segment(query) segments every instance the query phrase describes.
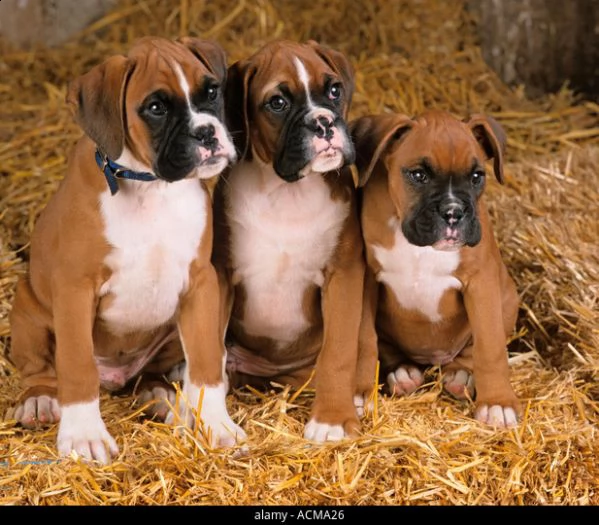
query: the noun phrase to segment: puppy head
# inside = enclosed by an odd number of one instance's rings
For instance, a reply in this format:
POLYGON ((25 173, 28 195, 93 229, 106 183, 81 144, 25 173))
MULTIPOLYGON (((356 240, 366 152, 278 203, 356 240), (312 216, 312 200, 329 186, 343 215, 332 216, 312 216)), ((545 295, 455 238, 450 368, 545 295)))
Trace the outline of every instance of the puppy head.
POLYGON ((177 41, 148 37, 138 41, 126 56, 113 56, 69 84, 67 99, 77 121, 85 132, 110 159, 129 168, 154 173, 157 177, 170 182, 189 177, 209 178, 221 172, 235 157, 234 147, 224 124, 223 86, 226 79, 226 56, 217 44, 188 37, 177 41))
POLYGON ((271 164, 278 175, 289 183, 312 173, 323 173, 353 162, 354 151, 345 122, 353 93, 353 69, 345 56, 312 41, 302 44, 286 41, 276 41, 268 44, 248 59, 233 64, 229 69, 226 98, 228 122, 241 157, 248 159, 255 155, 264 163, 271 164))
POLYGON ((480 242, 481 234, 477 203, 483 192, 486 180, 485 161, 493 157, 495 177, 503 183, 503 153, 507 139, 501 127, 493 118, 477 114, 464 123, 445 112, 429 111, 414 119, 401 115, 383 115, 358 119, 352 123, 351 128, 357 152, 356 162, 359 173, 359 184, 363 186, 374 171, 382 170, 387 178, 388 190, 400 220, 403 234, 410 243, 420 246, 431 246, 440 250, 455 250, 464 245, 474 246, 480 242))

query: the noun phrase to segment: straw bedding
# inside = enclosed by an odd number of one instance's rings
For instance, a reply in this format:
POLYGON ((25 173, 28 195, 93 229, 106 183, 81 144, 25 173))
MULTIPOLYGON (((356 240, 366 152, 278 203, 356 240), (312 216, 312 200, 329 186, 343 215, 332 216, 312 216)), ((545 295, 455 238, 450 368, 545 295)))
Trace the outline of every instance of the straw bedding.
POLYGON ((509 136, 506 186, 490 182, 486 196, 502 252, 523 300, 516 333, 509 347, 513 384, 526 409, 518 429, 496 432, 473 421, 471 403, 455 401, 442 392, 437 370, 429 370, 425 386, 406 398, 379 397, 374 411, 365 418, 363 436, 350 442, 314 447, 300 437, 314 394, 275 384, 268 395, 242 389, 227 398, 232 416, 248 432, 249 450, 247 456, 208 450, 198 434, 179 440, 168 427, 141 418, 130 397, 101 395, 101 406, 108 428, 119 443, 122 453, 110 467, 99 467, 71 459, 59 460, 55 453, 56 427, 34 432, 24 431, 10 420, 0 421, 0 504, 54 504, 367 505, 508 505, 599 504, 598 482, 599 260, 599 106, 576 98, 566 89, 540 100, 528 100, 523 89, 508 89, 485 65, 476 46, 476 29, 461 1, 409 0, 331 0, 324 5, 288 0, 254 1, 122 0, 111 13, 61 47, 23 53, 0 41, 0 414, 4 414, 20 392, 16 371, 6 358, 10 344, 8 318, 16 279, 26 270, 29 235, 35 220, 63 175, 67 155, 80 133, 64 106, 65 83, 113 53, 125 51, 133 40, 148 33, 172 37, 189 34, 218 39, 234 62, 273 37, 313 38, 348 53, 357 71, 352 116, 385 111, 416 113, 426 107, 438 107, 463 115, 472 112, 489 112, 503 124, 509 136))

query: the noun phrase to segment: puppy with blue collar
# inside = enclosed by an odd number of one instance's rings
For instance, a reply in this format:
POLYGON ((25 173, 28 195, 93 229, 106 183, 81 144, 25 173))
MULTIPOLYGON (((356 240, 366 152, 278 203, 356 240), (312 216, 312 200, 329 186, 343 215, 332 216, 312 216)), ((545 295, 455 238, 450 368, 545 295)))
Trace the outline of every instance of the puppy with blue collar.
MULTIPOLYGON (((15 408, 14 417, 27 428, 59 421, 57 444, 60 455, 77 454, 106 464, 119 451, 101 416, 98 389, 119 390, 143 372, 170 379, 183 379, 183 396, 167 420, 194 426, 194 416, 200 417, 215 446, 231 446, 246 436, 230 418, 224 401, 228 387, 224 373, 224 343, 218 316, 220 302, 217 275, 210 261, 213 235, 210 181, 237 157, 224 121, 223 92, 227 69, 225 54, 217 44, 190 38, 175 41, 146 37, 134 45, 127 56, 113 56, 70 84, 66 98, 85 133, 74 148, 63 180, 39 218, 32 235, 29 273, 18 282, 11 318, 11 358, 21 375, 24 392, 15 408), (199 415, 188 408, 201 406, 199 415)), ((175 397, 165 381, 141 386, 140 397, 146 401, 156 398, 155 412, 164 419, 175 397)))

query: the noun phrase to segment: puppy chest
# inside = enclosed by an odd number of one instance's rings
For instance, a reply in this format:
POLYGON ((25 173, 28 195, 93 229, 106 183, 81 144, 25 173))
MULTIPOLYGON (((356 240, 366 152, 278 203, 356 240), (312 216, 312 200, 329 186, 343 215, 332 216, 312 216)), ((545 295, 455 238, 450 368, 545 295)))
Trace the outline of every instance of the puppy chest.
POLYGON ((460 259, 459 252, 444 252, 435 250, 430 247, 419 247, 408 243, 399 230, 395 237, 395 244, 390 248, 385 248, 377 245, 373 246, 373 253, 381 268, 377 276, 377 280, 388 287, 401 307, 405 309, 419 311, 432 322, 439 322, 444 316, 442 309, 442 301, 447 292, 453 290, 461 290, 461 283, 453 274, 459 265, 460 259))
POLYGON ((206 199, 200 184, 190 180, 169 184, 160 182, 151 184, 137 183, 136 191, 120 192, 114 196, 104 193, 101 199, 101 207, 105 225, 105 236, 112 249, 104 262, 111 272, 110 277, 101 287, 100 315, 113 333, 123 333, 153 329, 169 321, 174 315, 178 305, 180 295, 188 285, 190 264, 197 255, 206 224, 206 199))
POLYGON ((233 192, 228 216, 232 237, 232 260, 235 283, 242 283, 245 291, 242 323, 245 330, 252 335, 264 335, 276 340, 291 342, 309 326, 307 314, 314 305, 314 289, 324 284, 324 271, 336 248, 341 230, 348 213, 348 204, 331 200, 328 188, 319 177, 310 188, 307 184, 305 192, 291 184, 287 184, 281 188, 281 193, 273 200, 258 192, 237 196, 233 192))

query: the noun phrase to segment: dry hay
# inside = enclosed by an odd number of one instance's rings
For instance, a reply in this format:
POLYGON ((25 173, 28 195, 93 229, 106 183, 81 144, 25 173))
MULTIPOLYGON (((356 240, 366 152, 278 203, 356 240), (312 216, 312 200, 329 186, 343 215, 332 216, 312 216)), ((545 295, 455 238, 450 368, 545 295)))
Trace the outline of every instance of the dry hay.
POLYGON ((446 505, 599 504, 597 448, 599 347, 598 298, 599 106, 576 99, 567 89, 541 100, 527 100, 522 89, 507 89, 485 65, 476 46, 474 26, 460 1, 328 1, 325 8, 291 0, 253 1, 128 0, 119 2, 115 10, 63 46, 52 50, 18 51, 0 41, 0 383, 0 413, 4 413, 20 392, 14 368, 5 358, 10 344, 7 318, 17 277, 26 270, 29 236, 34 220, 62 177, 68 151, 80 133, 64 107, 65 83, 111 54, 125 51, 133 40, 148 33, 172 37, 191 33, 219 40, 234 61, 273 37, 313 38, 347 52, 358 70, 352 116, 384 111, 418 112, 425 107, 439 107, 463 115, 470 112, 491 112, 505 127, 509 135, 507 182, 504 188, 490 183, 487 196, 501 248, 523 299, 517 333, 510 347, 514 387, 526 406, 522 424, 515 430, 495 432, 471 420, 472 404, 449 399, 442 391, 436 370, 430 370, 427 384, 406 399, 379 397, 375 411, 365 418, 363 437, 347 443, 313 446, 300 437, 314 393, 275 386, 268 396, 242 389, 229 397, 230 412, 248 432, 249 454, 239 457, 220 451, 208 451, 198 435, 179 440, 167 426, 139 418, 128 397, 101 396, 104 418, 122 450, 114 464, 101 468, 70 459, 58 460, 55 453, 56 428, 35 432, 24 431, 11 421, 0 422, 0 504, 196 504, 229 505, 309 504, 382 505, 435 504, 446 505))

